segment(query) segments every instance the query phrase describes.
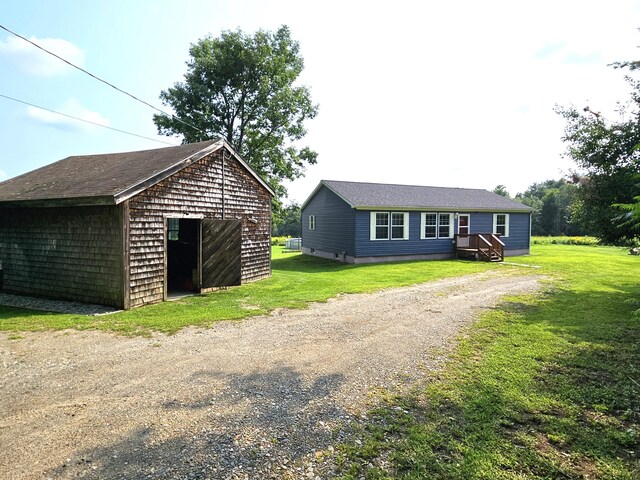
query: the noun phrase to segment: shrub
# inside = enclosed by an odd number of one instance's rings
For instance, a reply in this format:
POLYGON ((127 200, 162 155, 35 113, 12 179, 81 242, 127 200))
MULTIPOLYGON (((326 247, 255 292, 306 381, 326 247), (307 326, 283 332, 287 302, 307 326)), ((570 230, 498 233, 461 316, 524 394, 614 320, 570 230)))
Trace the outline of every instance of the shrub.
POLYGON ((595 246, 599 244, 599 240, 595 237, 585 236, 532 236, 532 244, 547 245, 551 244, 574 245, 595 246))
POLYGON ((285 241, 289 238, 291 238, 288 236, 272 236, 271 239, 271 245, 274 246, 285 246, 285 241))

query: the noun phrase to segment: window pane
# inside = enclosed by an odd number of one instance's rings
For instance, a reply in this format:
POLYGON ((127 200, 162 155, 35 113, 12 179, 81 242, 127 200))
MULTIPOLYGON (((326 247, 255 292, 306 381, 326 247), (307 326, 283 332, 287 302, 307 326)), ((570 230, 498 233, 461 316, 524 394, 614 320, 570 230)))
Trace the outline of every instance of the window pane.
POLYGON ((175 241, 179 240, 179 218, 169 218, 167 224, 167 236, 168 240, 175 241))
POLYGON ((376 227, 376 234, 375 238, 378 239, 388 239, 388 227, 376 227))
POLYGON ((392 239, 403 239, 404 237, 404 227, 400 226, 393 226, 392 229, 392 239))
POLYGON ((392 213, 392 220, 391 239, 404 239, 404 213, 392 213))
POLYGON ((439 228, 438 233, 440 238, 450 238, 450 231, 451 215, 447 213, 444 214, 440 213, 439 216, 439 228))
POLYGON ((507 215, 505 214, 497 214, 495 218, 496 218, 496 227, 495 229, 496 233, 501 235, 506 236, 507 222, 507 215))
POLYGON ((424 235, 425 238, 435 238, 437 230, 437 214, 424 214, 424 222, 425 226, 424 235))
POLYGON ((389 213, 376 213, 376 220, 375 239, 389 239, 389 213))

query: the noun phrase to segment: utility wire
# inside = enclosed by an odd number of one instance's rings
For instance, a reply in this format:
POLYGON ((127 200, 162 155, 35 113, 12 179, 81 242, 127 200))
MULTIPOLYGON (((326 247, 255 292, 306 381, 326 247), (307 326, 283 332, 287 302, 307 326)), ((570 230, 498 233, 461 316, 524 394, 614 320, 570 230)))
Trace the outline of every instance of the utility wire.
POLYGON ((51 55, 76 69, 105 84, 121 93, 126 95, 135 100, 155 110, 163 115, 174 119, 181 123, 202 133, 207 133, 196 126, 184 121, 172 114, 170 114, 151 104, 123 90, 109 82, 74 64, 62 57, 46 49, 38 44, 0 24, 0 28, 17 37, 27 42, 50 55, 51 55))
POLYGON ((0 97, 10 100, 33 107, 49 112, 69 118, 118 132, 137 137, 173 146, 177 146, 175 144, 161 140, 156 139, 137 134, 108 126, 95 122, 77 117, 53 110, 40 106, 21 100, 2 94, 0 94, 0 97))

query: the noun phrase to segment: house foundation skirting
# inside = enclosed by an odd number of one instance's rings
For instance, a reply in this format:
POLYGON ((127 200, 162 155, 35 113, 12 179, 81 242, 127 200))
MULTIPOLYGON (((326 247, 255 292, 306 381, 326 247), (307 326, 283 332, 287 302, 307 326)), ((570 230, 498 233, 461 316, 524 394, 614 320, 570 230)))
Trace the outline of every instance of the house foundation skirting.
POLYGON ((504 255, 505 257, 516 256, 529 255, 530 253, 530 249, 526 248, 528 249, 518 249, 504 250, 504 255))
MULTIPOLYGON (((451 259, 455 257, 455 252, 443 253, 421 254, 399 255, 374 256, 362 257, 355 257, 345 254, 325 251, 302 246, 301 250, 303 254, 309 255, 342 262, 360 264, 389 262, 402 261, 431 260, 438 260, 451 259)), ((527 255, 530 253, 529 249, 504 250, 505 256, 514 256, 527 255)))

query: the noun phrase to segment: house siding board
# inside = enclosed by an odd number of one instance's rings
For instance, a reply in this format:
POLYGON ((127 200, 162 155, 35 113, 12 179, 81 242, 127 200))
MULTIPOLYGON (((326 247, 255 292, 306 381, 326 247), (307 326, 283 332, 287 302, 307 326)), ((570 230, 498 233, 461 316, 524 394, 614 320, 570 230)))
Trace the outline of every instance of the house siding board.
POLYGON ((504 239, 505 247, 506 249, 511 250, 530 249, 530 214, 526 213, 510 213, 509 227, 510 233, 509 237, 504 239))
MULTIPOLYGON (((356 250, 355 257, 367 257, 401 255, 448 254, 454 254, 453 239, 448 238, 442 239, 420 239, 421 211, 409 211, 409 240, 370 240, 370 218, 371 210, 357 210, 356 215, 356 250)), ((529 249, 529 213, 510 213, 510 236, 503 239, 506 249, 529 249)), ((471 212, 470 217, 470 233, 491 233, 493 228, 493 213, 485 212, 471 212)), ((457 221, 454 221, 454 231, 457 232, 457 221)), ((402 210, 392 210, 396 212, 402 212, 402 210)))
POLYGON ((113 206, 94 207, 20 208, 0 207, 0 260, 3 264, 4 290, 19 293, 122 307, 124 294, 122 260, 122 223, 121 208, 113 206))
POLYGON ((470 233, 492 233, 493 229, 493 213, 508 213, 509 217, 509 237, 503 237, 502 240, 505 244, 505 250, 526 249, 530 247, 530 213, 512 213, 495 211, 497 212, 477 212, 470 215, 470 233))
MULTIPOLYGON (((453 238, 439 239, 420 239, 421 212, 409 212, 409 240, 370 240, 370 217, 371 211, 367 210, 358 210, 356 214, 356 244, 357 246, 356 257, 390 256, 393 255, 414 255, 444 253, 454 253, 453 238)), ((402 210, 392 210, 395 212, 402 212, 402 210)), ((374 210, 377 211, 389 211, 387 210, 374 210)))
POLYGON ((128 200, 130 220, 129 228, 130 234, 130 303, 132 307, 163 300, 164 294, 165 248, 165 216, 190 218, 238 219, 242 221, 241 272, 242 283, 259 279, 270 275, 270 232, 271 198, 269 192, 236 160, 224 150, 218 150, 128 200), (224 203, 223 198, 223 175, 222 162, 224 154, 224 203), (257 223, 250 222, 249 218, 256 219, 257 223))
POLYGON ((355 215, 355 210, 343 200, 323 185, 303 209, 301 217, 302 227, 302 243, 304 247, 317 249, 338 254, 344 253, 352 257, 355 253, 355 229, 354 225, 355 215), (309 230, 309 215, 316 215, 316 230, 309 230))

